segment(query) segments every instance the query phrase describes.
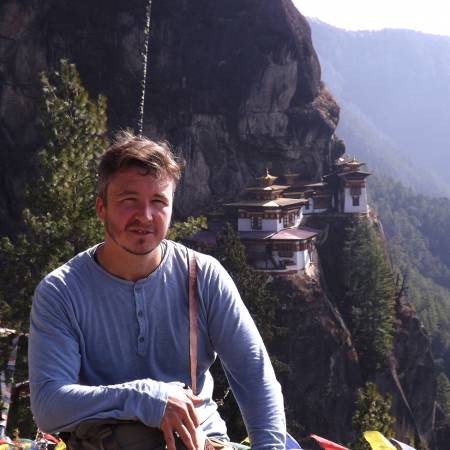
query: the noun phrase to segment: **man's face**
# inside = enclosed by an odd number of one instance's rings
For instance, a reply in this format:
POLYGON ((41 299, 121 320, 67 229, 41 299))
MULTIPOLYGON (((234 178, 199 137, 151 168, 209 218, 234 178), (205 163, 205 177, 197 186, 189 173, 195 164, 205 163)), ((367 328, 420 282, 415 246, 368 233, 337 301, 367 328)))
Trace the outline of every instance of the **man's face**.
POLYGON ((105 243, 114 247, 119 247, 129 253, 136 255, 145 255, 151 253, 165 237, 170 223, 172 211, 174 188, 174 182, 168 177, 157 178, 151 174, 143 175, 143 170, 138 167, 131 167, 114 175, 109 182, 106 193, 107 199, 106 205, 102 198, 97 198, 96 206, 97 214, 104 224, 105 228, 105 243))

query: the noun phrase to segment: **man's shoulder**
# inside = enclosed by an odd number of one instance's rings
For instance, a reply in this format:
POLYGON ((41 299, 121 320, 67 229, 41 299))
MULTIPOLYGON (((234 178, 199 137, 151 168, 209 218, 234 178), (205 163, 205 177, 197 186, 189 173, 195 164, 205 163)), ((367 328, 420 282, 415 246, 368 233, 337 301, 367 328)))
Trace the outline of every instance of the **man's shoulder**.
MULTIPOLYGON (((227 271, 215 257, 195 250, 195 254, 197 267, 197 280, 199 284, 199 289, 203 289, 208 287, 213 289, 221 285, 229 286, 233 284, 227 271)), ((178 267, 181 267, 184 273, 187 273, 188 249, 185 245, 171 241, 167 241, 168 245, 168 253, 171 254, 172 263, 166 266, 170 268, 175 265, 174 262, 177 261, 178 267)))
POLYGON ((50 287, 59 289, 66 286, 70 286, 72 284, 78 284, 81 280, 85 279, 90 269, 90 265, 93 263, 91 254, 92 255, 96 246, 94 246, 76 255, 64 264, 55 269, 45 276, 38 285, 37 290, 43 290, 50 287))
POLYGON ((174 241, 166 240, 168 247, 168 251, 172 253, 172 257, 187 264, 188 256, 188 250, 192 250, 195 254, 198 270, 202 272, 209 270, 221 270, 222 267, 219 261, 214 257, 208 254, 202 253, 196 250, 191 249, 183 244, 174 241))

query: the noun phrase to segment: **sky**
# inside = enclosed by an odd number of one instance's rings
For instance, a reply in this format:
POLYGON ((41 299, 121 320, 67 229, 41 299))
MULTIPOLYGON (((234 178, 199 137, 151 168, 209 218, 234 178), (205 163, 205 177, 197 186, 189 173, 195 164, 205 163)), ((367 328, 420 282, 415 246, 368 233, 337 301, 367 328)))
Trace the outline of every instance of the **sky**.
POLYGON ((303 15, 317 18, 331 25, 350 30, 378 30, 384 28, 404 28, 433 34, 450 35, 450 0, 294 0, 293 1, 303 15))

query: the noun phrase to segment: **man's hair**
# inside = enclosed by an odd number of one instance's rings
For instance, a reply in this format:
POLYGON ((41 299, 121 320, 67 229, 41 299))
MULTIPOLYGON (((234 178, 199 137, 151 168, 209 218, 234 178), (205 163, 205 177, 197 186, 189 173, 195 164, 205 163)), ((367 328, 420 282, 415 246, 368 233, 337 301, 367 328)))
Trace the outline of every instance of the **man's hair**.
POLYGON ((112 177, 117 173, 132 167, 137 167, 142 169, 143 175, 151 174, 157 177, 168 177, 173 181, 175 188, 180 179, 184 163, 182 158, 176 157, 166 142, 155 142, 143 136, 136 136, 129 132, 125 131, 121 131, 115 137, 113 142, 101 157, 98 172, 99 191, 98 195, 105 203, 107 198, 107 187, 112 177))

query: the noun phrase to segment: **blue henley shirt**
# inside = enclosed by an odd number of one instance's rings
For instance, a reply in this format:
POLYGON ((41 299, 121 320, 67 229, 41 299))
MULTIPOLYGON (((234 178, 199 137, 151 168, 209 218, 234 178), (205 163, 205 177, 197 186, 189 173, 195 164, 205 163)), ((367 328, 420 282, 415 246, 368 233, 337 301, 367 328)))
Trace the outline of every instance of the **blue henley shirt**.
MULTIPOLYGON (((78 423, 88 419, 111 418, 125 420, 138 420, 151 427, 159 427, 165 408, 171 381, 189 384, 189 359, 187 277, 187 252, 185 247, 170 241, 162 241, 166 248, 161 264, 148 277, 132 282, 115 277, 101 268, 94 260, 96 246, 81 253, 42 280, 35 292, 32 308, 29 347, 29 363, 32 409, 39 427, 48 432, 73 430, 78 423)), ((198 319, 198 395, 206 400, 196 411, 203 431, 209 435, 226 435, 226 428, 212 399, 213 382, 209 369, 218 354, 242 413, 252 442, 252 449, 284 449, 285 435, 285 419, 281 389, 260 336, 230 276, 214 258, 198 253, 197 284, 199 296, 198 319)))

